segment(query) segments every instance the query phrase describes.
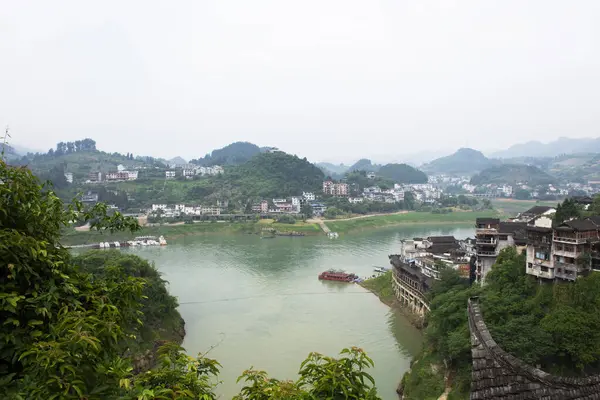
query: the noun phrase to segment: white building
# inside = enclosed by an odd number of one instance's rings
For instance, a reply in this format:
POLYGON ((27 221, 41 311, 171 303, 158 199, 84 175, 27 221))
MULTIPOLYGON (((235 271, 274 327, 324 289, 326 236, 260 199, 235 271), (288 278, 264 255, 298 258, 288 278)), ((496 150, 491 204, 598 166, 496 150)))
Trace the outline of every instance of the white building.
POLYGON ((298 213, 300 213, 301 209, 301 198, 296 196, 292 197, 291 196, 292 211, 298 213))
POLYGON ((201 213, 204 215, 220 215, 221 213, 221 208, 219 207, 207 206, 201 208, 201 213))
POLYGON ((166 179, 174 179, 176 174, 176 172, 174 171, 166 171, 165 174, 166 179))
POLYGON ((315 194, 311 192, 303 192, 303 198, 307 201, 314 201, 316 198, 315 194))
POLYGON ((364 199, 365 198, 359 197, 349 197, 348 200, 351 204, 354 204, 363 203, 364 199))
POLYGON ((120 164, 117 167, 117 171, 125 171, 127 169, 124 165, 120 164))
POLYGON ((73 183, 73 173, 67 172, 68 173, 64 173, 65 178, 68 183, 73 183))
POLYGON ((166 210, 168 208, 167 204, 152 204, 152 211, 162 210, 166 210))
POLYGON ((138 177, 138 171, 126 171, 128 176, 128 180, 136 180, 138 177))
POLYGON ((190 169, 183 169, 182 172, 183 176, 187 178, 190 178, 196 175, 196 170, 190 169))

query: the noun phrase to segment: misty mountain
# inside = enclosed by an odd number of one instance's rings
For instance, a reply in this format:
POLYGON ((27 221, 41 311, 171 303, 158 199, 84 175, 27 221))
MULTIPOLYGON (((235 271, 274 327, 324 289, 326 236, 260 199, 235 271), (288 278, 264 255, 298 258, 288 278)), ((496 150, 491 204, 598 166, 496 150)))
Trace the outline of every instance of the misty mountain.
POLYGON ((182 165, 187 163, 186 160, 181 157, 177 156, 167 161, 167 164, 170 165, 182 165))
POLYGON ((322 169, 322 170, 330 172, 334 174, 344 174, 349 168, 347 165, 343 164, 334 164, 326 162, 319 162, 321 163, 316 163, 316 166, 322 169))
POLYGON ((377 172, 381 166, 381 165, 376 164, 372 164, 371 160, 367 159, 360 159, 346 170, 349 171, 355 171, 359 170, 371 172, 377 172))
POLYGON ((439 158, 434 160, 429 163, 422 166, 423 170, 430 173, 465 174, 473 174, 478 172, 495 164, 496 162, 487 158, 484 154, 479 151, 469 148, 461 148, 451 155, 439 158))
POLYGON ((548 143, 544 143, 537 141, 532 141, 513 145, 507 149, 493 153, 489 156, 496 158, 529 157, 555 157, 563 154, 586 153, 595 153, 600 152, 600 138, 570 138, 562 137, 554 141, 548 143))
POLYGON ((190 160, 190 163, 206 166, 221 165, 239 165, 246 162, 256 155, 262 152, 260 147, 254 144, 247 142, 236 142, 219 149, 213 150, 211 153, 202 158, 190 160))
POLYGON ((428 179, 426 174, 422 171, 405 164, 387 164, 380 167, 377 173, 378 176, 389 179, 397 183, 417 184, 418 183, 427 183, 428 179))

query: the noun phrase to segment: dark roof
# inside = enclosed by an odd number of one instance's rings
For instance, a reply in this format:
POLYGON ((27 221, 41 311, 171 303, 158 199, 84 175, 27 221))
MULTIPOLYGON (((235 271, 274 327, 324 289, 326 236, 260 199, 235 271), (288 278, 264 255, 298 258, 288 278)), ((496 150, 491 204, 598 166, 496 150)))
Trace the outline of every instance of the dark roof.
POLYGON ((439 243, 454 243, 456 242, 456 238, 455 240, 454 236, 432 236, 428 237, 428 240, 434 244, 439 243))
POLYGON ((586 218, 591 221, 595 224, 600 226, 600 216, 593 216, 586 218))
POLYGON ((550 233, 552 232, 552 228, 540 227, 528 225, 526 229, 529 231, 543 233, 550 233))
POLYGON ((524 212, 523 213, 523 214, 534 215, 540 215, 554 208, 555 207, 545 206, 535 206, 524 212))
POLYGON ((598 230, 598 226, 593 222, 588 219, 584 220, 580 219, 576 219, 567 221, 560 225, 557 229, 562 230, 588 231, 598 230))
POLYGON ((501 221, 497 218, 476 218, 476 224, 497 224, 501 221))
POLYGON ((448 253, 452 250, 458 249, 461 247, 456 243, 434 243, 429 248, 428 246, 427 251, 433 254, 439 254, 448 253))
POLYGON ((515 233, 518 231, 523 230, 527 227, 527 223, 525 222, 500 222, 499 225, 498 232, 501 233, 515 233))
POLYGON ((591 197, 587 196, 575 196, 571 197, 571 201, 572 200, 579 204, 591 204, 593 203, 593 199, 591 197))

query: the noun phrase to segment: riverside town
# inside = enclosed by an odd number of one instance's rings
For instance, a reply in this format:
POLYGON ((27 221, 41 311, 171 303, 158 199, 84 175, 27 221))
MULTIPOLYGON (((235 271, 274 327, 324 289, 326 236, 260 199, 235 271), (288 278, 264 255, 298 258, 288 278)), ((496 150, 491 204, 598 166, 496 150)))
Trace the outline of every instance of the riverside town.
POLYGON ((600 6, 591 0, 566 3, 554 1, 452 2, 266 1, 86 2, 5 2, 0 15, 0 83, 0 400, 600 400, 600 6))

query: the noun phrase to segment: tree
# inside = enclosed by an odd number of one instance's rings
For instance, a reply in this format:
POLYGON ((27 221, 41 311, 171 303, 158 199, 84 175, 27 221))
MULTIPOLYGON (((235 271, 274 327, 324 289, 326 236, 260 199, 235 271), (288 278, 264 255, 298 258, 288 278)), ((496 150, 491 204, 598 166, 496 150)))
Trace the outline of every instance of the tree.
MULTIPOLYGON (((176 301, 167 292, 156 270, 138 258, 98 252, 74 259, 60 243, 61 230, 75 220, 93 221, 90 228, 111 231, 140 229, 135 219, 123 217, 118 211, 109 217, 105 203, 99 203, 85 212, 79 202, 64 204, 49 187, 41 185, 38 179, 26 168, 8 166, 0 160, 0 258, 2 267, 0 271, 0 340, 0 398, 47 399, 118 399, 122 400, 191 399, 215 400, 213 380, 219 370, 220 364, 201 355, 196 358, 189 358, 177 343, 165 343, 157 350, 158 364, 144 373, 134 373, 131 357, 140 344, 139 336, 149 332, 142 330, 167 313, 175 311, 176 301)), ((300 380, 291 383, 265 379, 266 374, 248 370, 241 379, 251 383, 243 388, 238 399, 303 399, 328 397, 334 399, 378 399, 373 379, 366 371, 373 363, 360 348, 343 349, 341 359, 336 359, 313 353, 300 367, 300 380)))
POLYGON ((567 198, 562 203, 557 205, 556 213, 554 215, 554 219, 553 221, 555 225, 559 225, 573 218, 579 218, 581 215, 581 211, 578 205, 573 199, 567 198))
POLYGON ((305 219, 309 219, 310 218, 313 216, 313 208, 311 204, 307 201, 304 201, 301 205, 301 213, 305 219))
POLYGON ((515 198, 519 200, 527 200, 531 198, 531 194, 528 190, 524 189, 519 189, 515 191, 515 198))

